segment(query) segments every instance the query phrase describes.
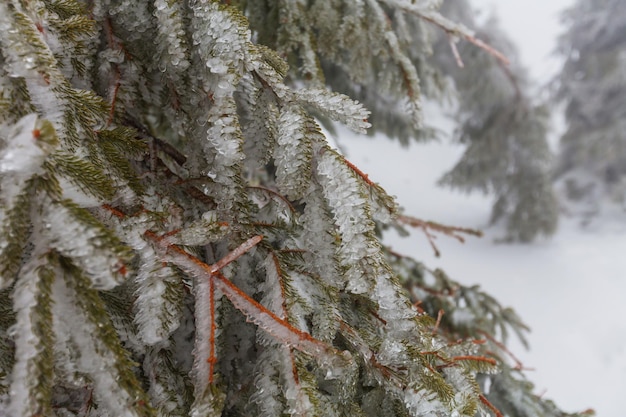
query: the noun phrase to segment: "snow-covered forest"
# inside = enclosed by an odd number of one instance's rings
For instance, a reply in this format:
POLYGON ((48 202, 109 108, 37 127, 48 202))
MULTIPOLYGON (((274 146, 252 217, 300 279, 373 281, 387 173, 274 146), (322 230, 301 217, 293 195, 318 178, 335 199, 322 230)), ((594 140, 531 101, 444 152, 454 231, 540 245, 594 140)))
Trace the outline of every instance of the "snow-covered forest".
POLYGON ((549 79, 536 80, 520 56, 505 22, 464 0, 148 1, 9 0, 0 5, 0 417, 65 416, 474 416, 547 417, 616 416, 626 362, 621 309, 621 261, 617 252, 625 228, 623 107, 626 5, 618 0, 598 2, 572 1, 562 13, 561 37, 553 41, 559 67, 549 79))

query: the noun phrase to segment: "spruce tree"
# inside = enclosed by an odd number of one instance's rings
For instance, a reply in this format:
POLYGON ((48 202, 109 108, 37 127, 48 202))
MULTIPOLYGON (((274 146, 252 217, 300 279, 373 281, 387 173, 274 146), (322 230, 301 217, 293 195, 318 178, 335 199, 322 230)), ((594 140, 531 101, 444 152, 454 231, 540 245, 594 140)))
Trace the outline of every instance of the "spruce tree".
MULTIPOLYGON (((399 214, 394 199, 327 143, 313 115, 335 120, 361 133, 369 127, 368 112, 359 102, 325 88, 320 57, 324 54, 346 73, 363 57, 376 58, 359 69, 383 74, 390 91, 405 91, 412 122, 419 126, 419 75, 396 36, 403 19, 422 20, 484 47, 468 30, 442 17, 430 1, 268 1, 264 2, 168 1, 0 1, 0 413, 3 417, 64 416, 468 416, 506 413, 513 416, 565 415, 535 395, 506 359, 506 334, 525 330, 516 315, 476 288, 461 287, 440 271, 430 272, 416 261, 393 254, 381 244, 378 234, 382 227, 412 222, 399 214), (321 41, 334 32, 341 34, 342 46, 321 41)), ((422 226, 453 234, 455 229, 429 223, 422 226)))
MULTIPOLYGON (((451 170, 442 177, 440 184, 466 191, 478 191, 495 196, 491 217, 491 223, 503 222, 507 231, 503 240, 529 242, 541 235, 548 236, 555 232, 558 221, 558 205, 552 185, 552 156, 547 141, 549 113, 545 105, 535 102, 529 91, 528 73, 519 62, 515 47, 499 27, 496 20, 492 18, 476 31, 478 36, 505 53, 511 63, 507 66, 492 56, 466 44, 459 44, 457 58, 449 52, 451 39, 440 36, 435 48, 434 58, 442 69, 451 76, 458 92, 456 118, 459 124, 455 134, 457 141, 467 146, 464 154, 451 170), (464 66, 458 66, 460 58, 464 66)), ((448 0, 443 2, 442 13, 471 27, 476 27, 470 4, 465 0, 448 0)))
POLYGON ((578 1, 562 15, 567 29, 559 41, 558 52, 566 59, 561 71, 555 80, 556 98, 565 103, 566 130, 561 138, 556 178, 566 198, 569 210, 580 211, 586 216, 592 215, 602 209, 603 203, 625 207, 626 191, 626 84, 624 76, 626 68, 625 56, 626 52, 626 3, 618 0, 604 0, 593 3, 578 1))

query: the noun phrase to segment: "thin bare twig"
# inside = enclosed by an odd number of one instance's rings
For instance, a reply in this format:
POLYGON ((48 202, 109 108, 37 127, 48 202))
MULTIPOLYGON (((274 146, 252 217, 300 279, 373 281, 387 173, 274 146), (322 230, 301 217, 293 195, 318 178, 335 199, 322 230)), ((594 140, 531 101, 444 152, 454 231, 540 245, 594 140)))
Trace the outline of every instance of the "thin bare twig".
POLYGON ((461 57, 456 45, 457 39, 459 39, 449 34, 448 37, 450 46, 454 57, 459 68, 464 68, 464 64, 461 57))
POLYGON ((522 362, 501 342, 495 339, 492 335, 485 331, 479 330, 478 332, 483 335, 492 342, 506 354, 516 363, 514 369, 519 370, 526 370, 524 371, 534 370, 533 368, 529 368, 524 366, 522 362))
POLYGON ((438 312, 438 313, 435 325, 432 331, 432 333, 433 335, 437 333, 443 316, 445 313, 446 312, 442 309, 441 308, 438 312))
POLYGON ((480 394, 479 397, 480 401, 495 414, 496 417, 504 417, 502 413, 489 401, 487 399, 483 394, 480 394))
POLYGON ((401 215, 397 217, 397 221, 402 224, 421 229, 424 233, 434 251, 435 256, 439 257, 440 253, 434 241, 436 237, 430 232, 432 231, 440 233, 456 239, 463 244, 466 240, 461 234, 465 234, 478 237, 482 237, 483 234, 480 230, 453 226, 449 226, 430 221, 426 221, 406 215, 401 215))

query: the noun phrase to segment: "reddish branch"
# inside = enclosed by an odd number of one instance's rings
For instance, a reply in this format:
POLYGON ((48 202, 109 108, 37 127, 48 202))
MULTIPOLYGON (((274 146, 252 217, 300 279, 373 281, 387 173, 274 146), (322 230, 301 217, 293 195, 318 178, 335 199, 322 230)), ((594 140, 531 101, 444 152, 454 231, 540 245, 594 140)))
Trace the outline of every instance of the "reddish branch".
POLYGON ((426 236, 430 244, 434 251, 435 256, 439 257, 440 253, 434 241, 436 237, 430 232, 432 231, 440 233, 456 239, 461 243, 465 243, 465 239, 460 233, 481 237, 483 233, 479 230, 467 228, 444 225, 430 221, 426 221, 409 216, 401 215, 397 217, 399 223, 405 224, 422 230, 426 236))
POLYGON ((502 343, 497 340, 490 334, 484 331, 480 330, 479 329, 479 333, 483 334, 483 335, 509 356, 515 363, 514 369, 521 370, 532 370, 532 368, 526 368, 520 360, 502 343))
MULTIPOLYGON (((281 302, 282 316, 287 319, 288 313, 287 308, 285 302, 286 300, 284 288, 284 284, 282 281, 282 268, 280 267, 280 263, 275 253, 271 254, 273 264, 276 272, 281 294, 281 302)), ((299 385, 299 377, 298 372, 296 366, 295 359, 291 347, 287 347, 289 354, 291 364, 291 368, 293 377, 296 384, 299 385)))
POLYGON ((284 196, 276 191, 269 188, 264 187, 260 186, 249 186, 248 189, 253 189, 262 191, 275 196, 285 203, 292 213, 297 211, 295 209, 289 200, 284 196))
POLYGON ((438 313, 435 325, 433 329, 432 334, 436 334, 437 332, 443 316, 445 313, 446 312, 442 309, 441 308, 438 312, 438 313))
POLYGON ((221 273, 217 272, 213 275, 217 287, 231 302, 234 306, 242 312, 248 319, 261 327, 265 331, 284 343, 312 356, 318 358, 322 355, 339 355, 338 351, 332 347, 314 338, 308 333, 294 327, 285 320, 279 317, 243 292, 237 286, 227 279, 221 273))
POLYGON ((425 351, 419 353, 422 355, 430 355, 434 356, 443 362, 445 362, 441 365, 437 365, 437 369, 445 368, 457 365, 461 361, 467 361, 482 362, 487 363, 493 366, 497 366, 497 362, 495 359, 483 356, 467 355, 460 356, 456 356, 451 358, 447 358, 443 356, 437 351, 425 351))
POLYGON ((449 34, 448 36, 449 40, 449 44, 451 48, 454 57, 459 68, 464 68, 464 64, 462 60, 456 45, 456 38, 452 36, 449 34))
POLYGON ((495 414, 496 417, 504 417, 502 413, 492 404, 491 404, 483 394, 480 394, 479 397, 480 401, 495 414))
POLYGON ((347 166, 360 177, 366 183, 370 186, 372 186, 376 187, 377 185, 369 179, 369 176, 363 172, 357 167, 352 163, 344 157, 342 156, 343 159, 347 166))
POLYGON ((215 285, 214 280, 210 279, 209 282, 209 307, 211 319, 209 339, 209 356, 207 359, 209 366, 209 384, 213 384, 213 377, 215 364, 217 363, 217 358, 215 354, 215 335, 216 331, 215 310, 215 285))
MULTIPOLYGON (((119 88, 121 84, 121 73, 118 64, 114 64, 113 67, 115 76, 113 89, 111 101, 111 106, 108 119, 106 125, 107 127, 112 123, 114 116, 118 92, 119 88)), ((114 39, 112 27, 111 23, 110 18, 106 17, 104 21, 104 29, 106 33, 108 44, 110 48, 119 50, 127 56, 126 52, 123 47, 119 42, 114 39)))
POLYGON ((107 204, 103 204, 102 207, 103 208, 108 211, 114 215, 119 218, 125 218, 126 216, 124 213, 117 209, 107 204))
POLYGON ((454 361, 472 361, 489 363, 491 365, 496 366, 498 362, 494 359, 483 356, 465 355, 466 356, 456 356, 451 359, 454 361))

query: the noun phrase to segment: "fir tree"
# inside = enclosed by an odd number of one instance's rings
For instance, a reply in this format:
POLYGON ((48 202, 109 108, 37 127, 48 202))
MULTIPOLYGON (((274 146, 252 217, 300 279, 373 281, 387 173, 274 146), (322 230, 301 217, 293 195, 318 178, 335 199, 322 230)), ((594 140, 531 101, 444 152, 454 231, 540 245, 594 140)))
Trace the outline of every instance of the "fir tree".
MULTIPOLYGON (((533 396, 504 360, 506 350, 500 342, 509 331, 525 331, 517 316, 477 289, 460 287, 440 272, 429 274, 418 262, 389 253, 376 236, 381 226, 413 222, 399 215, 393 198, 327 144, 312 113, 340 122, 361 133, 369 127, 367 111, 360 103, 324 88, 318 51, 324 51, 347 71, 357 51, 371 57, 384 50, 388 56, 373 63, 390 72, 389 89, 407 92, 412 123, 419 124, 419 78, 387 16, 425 21, 481 45, 465 28, 443 18, 429 1, 414 3, 400 1, 232 2, 231 6, 211 1, 12 1, 0 2, 0 173, 0 415, 14 417, 51 416, 449 416, 500 415, 495 403, 512 416, 565 415, 533 396), (333 22, 344 24, 342 49, 334 51, 317 37, 329 32, 333 22), (283 58, 291 62, 310 83, 302 86, 283 58), (309 7, 331 19, 325 32, 317 25, 324 20, 309 7), (496 386, 487 395, 486 377, 496 386), (492 377, 500 367, 502 382, 492 377)), ((422 226, 452 234, 457 230, 430 223, 422 226)))
POLYGON ((594 3, 579 1, 563 14, 563 20, 567 28, 559 40, 558 52, 566 59, 562 70, 555 80, 557 99, 565 103, 566 130, 561 139, 556 176, 570 209, 581 209, 587 216, 601 210, 602 202, 624 206, 626 189, 626 86, 625 78, 626 30, 626 3, 618 0, 606 0, 594 3))
MULTIPOLYGON (((456 117, 459 124, 455 135, 458 141, 467 146, 465 153, 452 169, 442 177, 440 184, 467 191, 481 191, 495 196, 491 217, 491 223, 504 222, 507 230, 505 240, 528 242, 540 235, 549 236, 555 232, 558 220, 558 205, 552 186, 552 157, 547 141, 549 113, 544 105, 535 103, 528 93, 527 71, 519 64, 515 48, 492 18, 478 30, 478 36, 503 51, 511 63, 506 65, 475 48, 468 48, 468 44, 459 44, 457 57, 449 52, 451 43, 454 48, 455 40, 440 36, 434 57, 442 69, 453 78, 458 94, 458 108, 456 117)), ((471 27, 476 27, 470 5, 466 0, 443 1, 442 13, 471 27)))

